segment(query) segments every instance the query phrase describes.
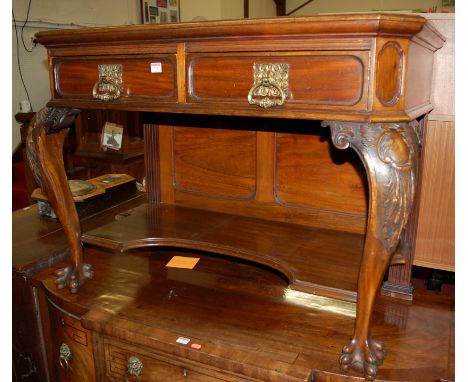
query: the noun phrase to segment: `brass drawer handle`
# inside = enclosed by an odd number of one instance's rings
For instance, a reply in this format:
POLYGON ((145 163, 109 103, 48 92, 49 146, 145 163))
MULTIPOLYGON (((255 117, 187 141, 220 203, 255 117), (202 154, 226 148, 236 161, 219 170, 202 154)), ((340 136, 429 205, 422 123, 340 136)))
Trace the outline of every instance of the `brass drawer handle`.
POLYGON ((288 94, 289 86, 288 82, 289 78, 289 64, 283 63, 268 63, 262 64, 254 63, 253 67, 254 75, 254 82, 249 92, 247 97, 249 104, 267 108, 274 106, 279 106, 283 105, 288 94))
POLYGON ((69 363, 73 357, 71 351, 69 347, 66 343, 62 343, 60 347, 59 358, 59 363, 62 369, 66 370, 67 372, 69 369, 69 363))
POLYGON ((128 377, 129 375, 137 377, 138 382, 139 381, 141 376, 143 373, 143 364, 138 358, 134 356, 130 356, 128 359, 127 364, 127 370, 125 374, 125 382, 129 382, 128 377))
POLYGON ((115 100, 120 98, 123 87, 122 74, 123 70, 121 64, 99 64, 98 67, 99 74, 99 78, 97 82, 93 85, 93 97, 101 100, 106 101, 115 100))

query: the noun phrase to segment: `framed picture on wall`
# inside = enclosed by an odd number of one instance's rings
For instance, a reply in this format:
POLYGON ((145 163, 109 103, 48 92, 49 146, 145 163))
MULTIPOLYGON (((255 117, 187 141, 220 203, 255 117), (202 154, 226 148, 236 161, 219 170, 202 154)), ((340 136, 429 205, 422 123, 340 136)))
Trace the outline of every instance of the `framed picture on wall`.
POLYGON ((142 24, 152 24, 163 23, 176 22, 180 21, 180 7, 179 0, 140 0, 141 6, 142 24))

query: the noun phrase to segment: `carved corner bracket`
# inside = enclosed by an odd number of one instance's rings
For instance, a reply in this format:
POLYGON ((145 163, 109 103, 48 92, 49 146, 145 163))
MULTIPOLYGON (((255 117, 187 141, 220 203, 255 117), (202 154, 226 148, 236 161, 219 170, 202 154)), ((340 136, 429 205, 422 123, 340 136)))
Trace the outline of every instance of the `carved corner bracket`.
POLYGON ((334 121, 322 121, 322 127, 330 126, 333 144, 340 149, 352 148, 358 153, 366 169, 369 187, 369 206, 366 238, 359 273, 357 311, 354 334, 349 344, 343 348, 340 361, 342 370, 346 371, 353 370, 364 373, 367 380, 375 380, 378 365, 383 362, 384 354, 383 345, 373 339, 370 333, 370 318, 376 293, 390 262, 393 253, 397 247, 402 232, 407 223, 412 205, 416 187, 419 152, 419 124, 415 121, 408 123, 358 123, 334 121))
POLYGON ((36 113, 29 126, 26 147, 27 157, 36 180, 47 197, 63 227, 69 248, 70 262, 66 267, 57 271, 55 283, 60 288, 69 287, 72 292, 76 292, 81 284, 88 278, 92 278, 94 274, 90 265, 83 263, 80 222, 66 175, 63 158, 63 147, 66 136, 80 110, 73 109, 52 108, 44 108, 36 113))

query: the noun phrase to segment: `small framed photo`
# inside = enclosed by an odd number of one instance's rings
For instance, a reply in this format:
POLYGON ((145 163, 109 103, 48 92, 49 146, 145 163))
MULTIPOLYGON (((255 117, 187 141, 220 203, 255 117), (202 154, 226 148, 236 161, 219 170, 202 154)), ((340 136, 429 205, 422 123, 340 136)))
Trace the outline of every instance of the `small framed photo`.
POLYGON ((120 150, 122 146, 123 134, 123 127, 124 126, 109 122, 106 122, 103 127, 101 139, 101 146, 104 151, 108 149, 116 150, 120 150))
POLYGON ((140 0, 141 10, 142 24, 146 24, 171 23, 180 21, 180 5, 178 0, 140 0))

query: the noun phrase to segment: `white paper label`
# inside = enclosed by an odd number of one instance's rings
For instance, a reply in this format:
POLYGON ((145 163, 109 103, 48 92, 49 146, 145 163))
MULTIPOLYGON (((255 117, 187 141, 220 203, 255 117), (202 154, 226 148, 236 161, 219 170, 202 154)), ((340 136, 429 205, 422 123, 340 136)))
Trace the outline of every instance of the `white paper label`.
POLYGON ((190 339, 185 337, 180 337, 178 338, 177 338, 176 342, 182 344, 186 345, 187 344, 190 342, 190 339))
POLYGON ((151 73, 161 73, 162 71, 162 63, 160 62, 154 62, 156 63, 151 63, 151 73))

